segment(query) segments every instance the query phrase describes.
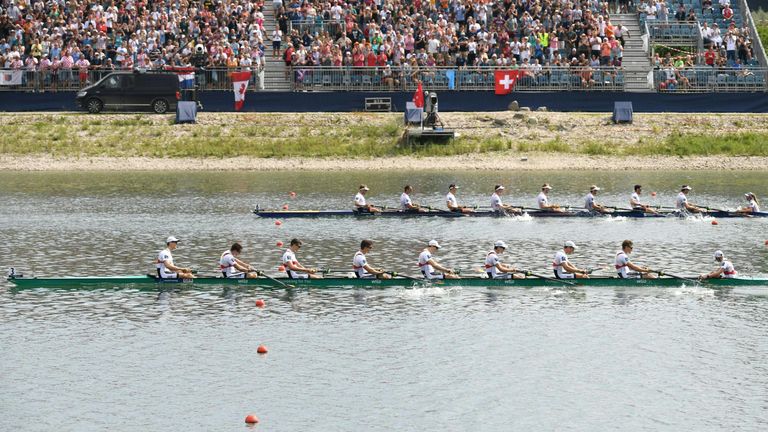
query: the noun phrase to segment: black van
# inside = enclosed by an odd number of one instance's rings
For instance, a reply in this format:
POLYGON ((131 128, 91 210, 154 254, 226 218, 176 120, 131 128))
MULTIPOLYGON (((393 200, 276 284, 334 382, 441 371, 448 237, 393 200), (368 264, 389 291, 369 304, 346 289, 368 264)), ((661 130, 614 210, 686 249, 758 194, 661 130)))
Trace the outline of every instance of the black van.
POLYGON ((91 113, 98 113, 106 109, 136 111, 150 109, 154 112, 160 114, 176 109, 176 103, 180 96, 179 78, 175 73, 133 72, 127 71, 125 72, 113 72, 94 84, 80 90, 77 95, 76 102, 80 107, 86 109, 91 113))

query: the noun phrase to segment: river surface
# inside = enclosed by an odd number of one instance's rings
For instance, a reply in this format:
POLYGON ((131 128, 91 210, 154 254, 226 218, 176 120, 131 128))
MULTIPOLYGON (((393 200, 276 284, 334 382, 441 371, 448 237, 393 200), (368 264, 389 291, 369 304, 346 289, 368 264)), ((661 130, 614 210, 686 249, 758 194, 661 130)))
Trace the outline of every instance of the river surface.
MULTIPOLYGON (((680 431, 768 431, 768 286, 714 290, 703 287, 651 288, 503 289, 465 288, 277 290, 214 287, 159 293, 134 290, 16 290, 0 281, 0 431, 239 431, 248 412, 261 417, 257 430, 284 431, 544 431, 657 430, 680 431), (266 356, 255 353, 259 343, 270 348, 266 356), (259 297, 267 302, 264 310, 253 306, 259 297)), ((440 261, 470 273, 479 267, 495 239, 511 244, 504 261, 548 273, 551 258, 566 239, 580 245, 571 260, 579 266, 610 266, 622 240, 635 240, 634 261, 692 276, 713 269, 713 250, 722 249, 742 275, 768 277, 768 220, 728 219, 648 220, 602 219, 532 220, 528 218, 326 220, 286 219, 281 226, 250 214, 253 207, 305 209, 349 208, 359 183, 369 185, 369 202, 395 207, 404 183, 415 185, 414 201, 442 208, 448 183, 459 183, 461 203, 486 206, 495 183, 507 186, 505 201, 533 207, 541 183, 552 183, 551 201, 578 206, 593 182, 604 188, 598 199, 610 205, 625 206, 634 183, 643 183, 648 203, 671 206, 681 183, 695 187, 688 200, 719 208, 737 208, 747 190, 768 198, 767 172, 730 173, 714 172, 609 173, 403 172, 275 173, 0 173, 0 264, 36 276, 145 274, 168 234, 183 239, 174 260, 213 275, 220 253, 236 240, 244 245, 244 259, 276 276, 281 249, 275 243, 297 237, 305 241, 298 258, 308 265, 348 269, 361 238, 375 240, 369 262, 415 275, 417 255, 430 238, 441 241, 440 261)))

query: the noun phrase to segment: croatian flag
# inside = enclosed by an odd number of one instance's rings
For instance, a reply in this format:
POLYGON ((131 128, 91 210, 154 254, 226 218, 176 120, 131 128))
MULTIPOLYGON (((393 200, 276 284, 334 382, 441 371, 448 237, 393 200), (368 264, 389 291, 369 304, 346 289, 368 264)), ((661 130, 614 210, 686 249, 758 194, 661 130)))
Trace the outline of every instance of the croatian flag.
POLYGON ((241 110, 244 104, 246 90, 247 90, 248 83, 251 77, 251 71, 243 71, 241 72, 235 72, 231 73, 231 78, 233 83, 233 87, 235 99, 235 103, 234 107, 236 111, 241 110))
POLYGON ((505 95, 511 93, 513 90, 517 80, 522 75, 520 70, 497 70, 494 72, 495 84, 495 95, 505 95))
POLYGON ((178 76, 180 84, 180 89, 190 89, 194 88, 195 77, 194 73, 179 73, 178 76))

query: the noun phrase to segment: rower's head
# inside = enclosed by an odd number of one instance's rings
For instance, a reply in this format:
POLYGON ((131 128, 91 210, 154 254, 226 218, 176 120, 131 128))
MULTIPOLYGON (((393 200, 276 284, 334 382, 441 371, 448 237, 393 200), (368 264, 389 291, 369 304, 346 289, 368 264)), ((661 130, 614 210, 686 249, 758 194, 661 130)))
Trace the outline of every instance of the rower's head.
POLYGON ((630 240, 624 240, 622 243, 622 251, 627 254, 631 253, 633 249, 633 242, 630 240))
POLYGON ((681 192, 687 195, 692 189, 693 188, 688 185, 682 185, 681 188, 681 192))
POLYGON ((545 194, 549 194, 547 193, 553 188, 547 183, 545 183, 541 188, 542 192, 544 192, 545 194))
POLYGON ((596 195, 598 191, 602 190, 601 189, 601 188, 595 185, 592 185, 590 188, 590 193, 594 195, 596 195))
POLYGON ((439 243, 435 240, 430 240, 427 247, 432 253, 436 253, 437 251, 440 247, 439 243))
POLYGON ((302 246, 302 242, 299 239, 295 238, 290 241, 289 249, 290 248, 293 252, 297 252, 302 246))
POLYGON ((365 239, 361 241, 360 248, 361 251, 366 254, 373 248, 373 242, 370 240, 365 239))
POLYGON ((405 185, 404 190, 405 193, 407 194, 411 194, 413 192, 413 188, 409 185, 405 185))
POLYGON ((166 244, 169 249, 172 250, 176 249, 178 244, 180 240, 173 236, 169 236, 166 240, 166 244))
POLYGON ((496 184, 494 188, 494 192, 499 195, 501 195, 505 189, 503 185, 500 185, 496 184))
POLYGON ((750 200, 756 199, 756 197, 753 193, 749 192, 747 193, 745 193, 744 196, 747 201, 752 201, 750 200))
POLYGON ((455 184, 454 185, 453 183, 449 185, 449 192, 454 193, 458 190, 459 187, 455 184))
POLYGON ((722 251, 718 250, 714 252, 714 260, 717 262, 722 262, 724 258, 724 254, 722 251))
POLYGON ((637 184, 635 185, 634 186, 634 192, 641 194, 642 190, 642 185, 637 184))
POLYGON ((566 254, 571 254, 575 251, 576 247, 575 243, 572 241, 565 241, 563 249, 566 254))
POLYGON ((370 190, 365 184, 361 184, 359 187, 359 192, 364 195, 366 194, 366 192, 370 190))
POLYGON ((233 256, 239 256, 242 251, 242 247, 239 243, 235 242, 235 244, 234 242, 230 248, 230 251, 233 256))
POLYGON ((498 254, 502 253, 506 250, 507 246, 507 245, 504 241, 500 240, 499 240, 494 243, 494 251, 498 254))

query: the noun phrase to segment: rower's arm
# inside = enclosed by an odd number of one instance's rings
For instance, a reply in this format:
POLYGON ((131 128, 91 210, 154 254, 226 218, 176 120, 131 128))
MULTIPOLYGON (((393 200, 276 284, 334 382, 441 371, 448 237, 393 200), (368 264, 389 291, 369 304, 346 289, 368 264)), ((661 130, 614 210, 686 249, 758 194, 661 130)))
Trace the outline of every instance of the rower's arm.
POLYGON ((461 208, 458 206, 453 206, 451 203, 451 201, 446 201, 447 208, 450 210, 455 210, 461 208))
POLYGON ((430 259, 428 262, 433 268, 439 271, 451 273, 453 269, 450 269, 441 265, 434 260, 435 259, 430 259))
POLYGON ((235 259, 234 267, 238 270, 242 272, 248 272, 251 268, 251 266, 243 261, 236 258, 235 259))
POLYGON ((570 273, 586 273, 586 271, 579 269, 573 265, 569 262, 566 261, 566 262, 562 264, 563 269, 567 272, 570 273))
POLYGON ((498 270, 505 273, 513 273, 517 271, 517 269, 511 266, 507 266, 502 264, 503 263, 497 263, 496 266, 497 270, 498 270))
POLYGON ((383 271, 380 271, 367 264, 366 263, 363 267, 365 271, 369 273, 374 275, 378 275, 383 273, 383 271))
POLYGON ((176 266, 172 264, 170 260, 167 260, 163 262, 163 263, 165 267, 173 272, 175 272, 188 271, 189 269, 181 267, 176 266))
POLYGON ((709 279, 710 278, 716 278, 721 276, 723 272, 723 270, 722 268, 718 268, 718 269, 711 272, 707 274, 703 275, 703 278, 709 279))
POLYGON ((289 262, 284 265, 287 267, 291 270, 299 272, 310 273, 315 273, 316 271, 315 269, 307 268, 303 266, 300 264, 294 264, 293 262, 289 262))
POLYGON ((691 211, 697 211, 701 210, 696 206, 692 204, 686 202, 685 205, 685 209, 691 211))
POLYGON ((642 273, 646 273, 649 271, 647 267, 640 266, 635 264, 631 262, 629 262, 626 266, 633 270, 642 273))

